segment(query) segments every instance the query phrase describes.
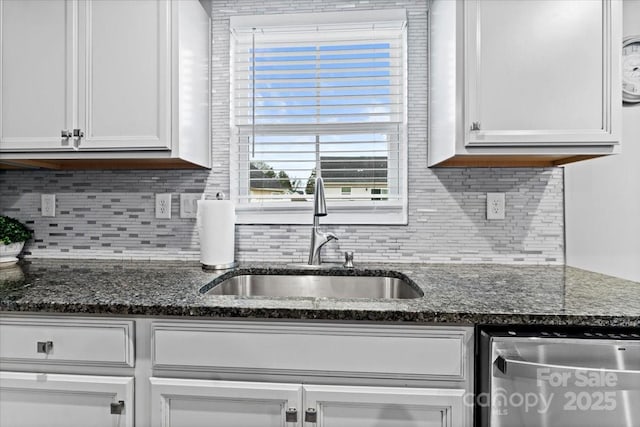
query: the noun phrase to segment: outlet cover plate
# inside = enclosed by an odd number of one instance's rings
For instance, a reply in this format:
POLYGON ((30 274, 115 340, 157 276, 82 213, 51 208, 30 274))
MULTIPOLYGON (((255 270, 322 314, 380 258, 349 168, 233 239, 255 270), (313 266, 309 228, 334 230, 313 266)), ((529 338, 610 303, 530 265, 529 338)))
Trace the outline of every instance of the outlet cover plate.
POLYGON ((41 213, 43 217, 55 217, 56 203, 56 198, 55 194, 41 194, 41 213))
POLYGON ((197 214, 197 200, 201 199, 201 194, 189 193, 180 193, 180 218, 196 218, 197 214))
POLYGON ((155 217, 158 219, 171 219, 171 199, 172 193, 157 193, 155 200, 155 217))
POLYGON ((486 207, 488 220, 498 220, 505 219, 505 193, 487 193, 487 203, 486 207))

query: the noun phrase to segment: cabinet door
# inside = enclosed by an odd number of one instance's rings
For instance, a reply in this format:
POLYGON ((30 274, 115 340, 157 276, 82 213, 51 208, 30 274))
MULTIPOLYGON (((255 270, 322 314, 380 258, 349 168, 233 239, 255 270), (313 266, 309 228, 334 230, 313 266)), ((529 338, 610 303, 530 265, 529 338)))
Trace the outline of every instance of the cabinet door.
POLYGON ((85 132, 79 144, 80 150, 94 149, 103 150, 170 149, 171 109, 171 49, 170 24, 171 2, 164 0, 84 0, 79 3, 79 28, 80 38, 79 61, 79 128, 85 132))
POLYGON ((283 384, 194 380, 158 378, 152 377, 151 381, 152 411, 152 425, 166 427, 202 427, 206 426, 237 427, 293 427, 302 425, 300 414, 296 415, 297 421, 286 422, 286 413, 291 407, 300 412, 302 391, 300 384, 283 384))
POLYGON ((0 151, 71 150, 70 139, 61 138, 61 131, 71 129, 73 124, 74 74, 73 66, 75 55, 73 40, 77 7, 76 2, 61 0, 40 1, 36 0, 0 1, 0 151))
POLYGON ((424 389, 385 387, 357 387, 304 385, 305 400, 304 405, 305 426, 332 427, 370 427, 374 426, 395 427, 462 427, 471 424, 471 420, 465 420, 465 411, 463 403, 464 390, 456 389, 424 389), (309 409, 316 410, 317 423, 310 422, 308 413, 309 409))
POLYGON ((0 425, 15 427, 87 427, 133 427, 133 377, 68 375, 14 372, 0 372, 0 425), (125 403, 120 414, 112 414, 111 404, 117 404, 121 401, 125 403))
POLYGON ((620 105, 619 57, 620 47, 619 25, 613 25, 621 18, 620 2, 616 0, 556 0, 551 2, 534 0, 471 0, 465 3, 466 50, 467 100, 465 120, 467 146, 496 145, 601 145, 618 141, 619 116, 612 107, 620 105))

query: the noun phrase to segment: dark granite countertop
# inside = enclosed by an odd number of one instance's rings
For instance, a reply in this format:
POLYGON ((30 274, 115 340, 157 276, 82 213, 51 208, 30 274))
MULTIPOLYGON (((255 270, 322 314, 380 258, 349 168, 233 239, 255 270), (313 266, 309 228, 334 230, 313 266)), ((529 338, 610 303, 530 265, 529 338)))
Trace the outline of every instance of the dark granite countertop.
MULTIPOLYGON (((625 280, 564 266, 467 265, 453 264, 390 264, 358 267, 355 271, 340 270, 345 274, 379 275, 381 270, 393 270, 410 278, 425 294, 424 298, 401 300, 312 298, 308 297, 284 298, 217 296, 199 293, 201 287, 219 282, 223 273, 203 271, 198 264, 191 262, 154 262, 32 259, 12 268, 0 269, 0 311, 165 316, 201 316, 223 318, 358 320, 469 324, 521 324, 619 326, 640 327, 640 283, 625 280)), ((239 271, 259 271, 279 269, 285 274, 310 272, 283 265, 257 265, 240 265, 239 271)))

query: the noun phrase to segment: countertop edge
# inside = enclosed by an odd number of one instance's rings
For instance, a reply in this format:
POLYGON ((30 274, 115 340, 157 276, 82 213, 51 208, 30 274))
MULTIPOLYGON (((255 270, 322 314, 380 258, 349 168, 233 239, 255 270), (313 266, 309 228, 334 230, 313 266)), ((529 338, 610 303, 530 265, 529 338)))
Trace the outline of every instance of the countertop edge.
POLYGON ((399 323, 432 324, 488 325, 533 325, 556 326, 619 327, 640 327, 640 316, 592 315, 580 315, 509 313, 477 313, 391 310, 353 310, 290 308, 209 307, 205 306, 141 306, 121 304, 81 304, 52 303, 48 304, 0 304, 0 314, 37 314, 41 315, 74 314, 93 316, 123 316, 193 318, 273 320, 298 320, 339 321, 350 322, 369 321, 399 323))

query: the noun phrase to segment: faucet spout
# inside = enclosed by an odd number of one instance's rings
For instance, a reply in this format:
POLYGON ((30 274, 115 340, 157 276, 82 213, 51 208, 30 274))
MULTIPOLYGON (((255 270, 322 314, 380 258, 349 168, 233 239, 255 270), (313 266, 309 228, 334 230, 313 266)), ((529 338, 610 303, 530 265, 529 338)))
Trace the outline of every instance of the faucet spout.
POLYGON ((314 201, 313 224, 311 235, 311 238, 308 265, 321 265, 321 258, 320 253, 323 246, 331 240, 338 240, 338 237, 334 234, 330 232, 326 233, 319 231, 319 217, 327 215, 326 204, 323 181, 321 177, 315 179, 314 196, 314 201))
POLYGON ((314 192, 314 219, 321 216, 327 216, 326 201, 323 180, 321 177, 317 177, 315 181, 314 192))

